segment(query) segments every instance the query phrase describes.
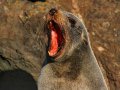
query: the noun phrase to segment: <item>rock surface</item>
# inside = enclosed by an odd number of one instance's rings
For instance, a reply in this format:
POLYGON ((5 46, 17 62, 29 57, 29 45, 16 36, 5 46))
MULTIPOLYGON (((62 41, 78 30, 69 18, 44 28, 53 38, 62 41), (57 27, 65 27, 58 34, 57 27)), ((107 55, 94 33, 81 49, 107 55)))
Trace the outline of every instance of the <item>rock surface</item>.
POLYGON ((14 69, 19 68, 24 70, 32 74, 37 81, 37 77, 38 78, 41 66, 45 57, 45 45, 42 44, 45 43, 45 39, 44 35, 41 30, 42 30, 41 18, 51 7, 56 6, 62 9, 73 13, 79 16, 81 14, 89 33, 92 46, 93 49, 100 66, 103 72, 109 87, 110 87, 110 90, 119 90, 120 88, 120 0, 48 0, 45 2, 30 2, 30 0, 0 0, 0 71, 2 71, 14 69))

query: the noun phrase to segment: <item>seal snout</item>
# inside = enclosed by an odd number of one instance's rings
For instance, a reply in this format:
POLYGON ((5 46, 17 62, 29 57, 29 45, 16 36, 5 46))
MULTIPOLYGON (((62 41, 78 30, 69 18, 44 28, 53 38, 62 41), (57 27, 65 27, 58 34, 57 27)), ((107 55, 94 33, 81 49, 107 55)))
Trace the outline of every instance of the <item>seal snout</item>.
POLYGON ((56 8, 52 8, 49 12, 49 15, 54 16, 55 12, 56 14, 58 10, 56 8))
POLYGON ((48 37, 49 35, 49 40, 48 47, 49 45, 48 50, 48 55, 53 58, 55 59, 56 58, 60 56, 63 51, 65 44, 65 31, 64 26, 60 23, 62 23, 61 19, 62 17, 63 19, 62 14, 59 9, 55 8, 51 8, 46 16, 47 26, 49 32, 48 37))

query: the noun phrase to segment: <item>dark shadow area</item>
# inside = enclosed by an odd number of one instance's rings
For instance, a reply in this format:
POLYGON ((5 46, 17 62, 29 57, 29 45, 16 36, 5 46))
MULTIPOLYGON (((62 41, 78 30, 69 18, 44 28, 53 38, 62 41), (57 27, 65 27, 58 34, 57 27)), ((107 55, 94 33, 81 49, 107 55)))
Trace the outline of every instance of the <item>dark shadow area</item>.
POLYGON ((0 72, 0 90, 37 90, 37 86, 35 81, 32 76, 28 73, 22 70, 12 70, 14 71, 10 71, 0 72))
POLYGON ((54 63, 55 62, 54 59, 47 54, 46 58, 43 63, 42 67, 43 67, 48 64, 50 63, 54 63))

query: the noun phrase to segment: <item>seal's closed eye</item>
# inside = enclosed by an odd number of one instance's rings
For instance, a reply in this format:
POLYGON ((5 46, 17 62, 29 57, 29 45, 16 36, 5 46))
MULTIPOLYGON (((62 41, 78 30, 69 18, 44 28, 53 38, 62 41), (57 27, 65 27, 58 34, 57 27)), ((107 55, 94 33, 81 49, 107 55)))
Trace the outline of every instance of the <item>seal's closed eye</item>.
POLYGON ((71 27, 75 27, 76 21, 72 18, 68 17, 68 19, 71 25, 71 27))

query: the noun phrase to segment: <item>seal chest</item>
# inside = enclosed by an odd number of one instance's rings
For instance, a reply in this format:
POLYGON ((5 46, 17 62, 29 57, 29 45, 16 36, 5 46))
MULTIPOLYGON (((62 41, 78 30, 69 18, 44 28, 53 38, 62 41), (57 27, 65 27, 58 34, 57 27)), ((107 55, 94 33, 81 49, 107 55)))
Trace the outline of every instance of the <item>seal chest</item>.
POLYGON ((95 57, 91 48, 89 39, 86 28, 81 20, 72 14, 71 13, 59 10, 55 9, 57 8, 52 8, 49 12, 45 17, 46 17, 45 21, 46 21, 45 29, 48 33, 48 37, 49 39, 47 52, 48 54, 46 59, 47 61, 44 65, 40 73, 39 79, 38 82, 38 89, 41 90, 86 90, 108 90, 104 79, 101 71, 99 67, 95 57), (49 63, 50 60, 52 60, 52 63, 49 63))

